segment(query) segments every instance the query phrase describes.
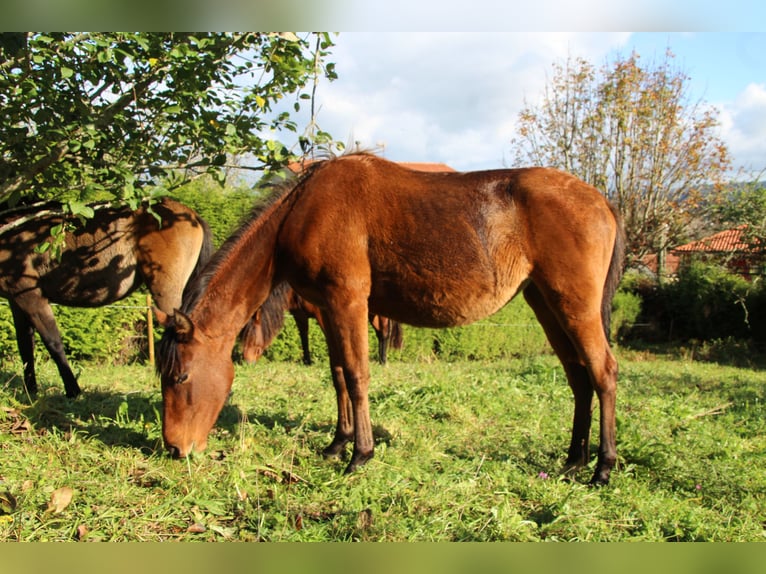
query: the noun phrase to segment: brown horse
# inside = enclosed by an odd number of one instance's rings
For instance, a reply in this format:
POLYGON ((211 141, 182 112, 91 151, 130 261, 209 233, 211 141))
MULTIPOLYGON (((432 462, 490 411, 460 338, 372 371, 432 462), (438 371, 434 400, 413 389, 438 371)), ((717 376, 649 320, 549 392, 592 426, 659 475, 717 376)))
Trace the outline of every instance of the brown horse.
POLYGON ((212 258, 199 280, 190 285, 182 307, 171 316, 157 314, 166 327, 158 354, 163 398, 163 438, 172 455, 180 457, 206 448, 207 438, 230 391, 234 370, 230 354, 239 331, 276 285, 286 281, 303 297, 319 307, 324 321, 337 402, 338 418, 334 438, 323 454, 337 457, 353 439, 353 454, 346 469, 349 473, 373 457, 374 443, 368 403, 369 368, 367 319, 370 312, 418 326, 437 328, 467 324, 495 312, 520 291, 533 308, 565 370, 575 401, 572 435, 566 462, 568 472, 588 463, 593 391, 600 401, 600 442, 593 483, 605 484, 616 461, 615 408, 618 367, 607 340, 611 301, 621 275, 624 239, 619 215, 600 192, 571 175, 551 169, 535 168, 439 174, 415 172, 371 155, 355 154, 314 164, 259 217, 243 225, 212 258))
POLYGON ((83 223, 74 217, 62 215, 59 209, 27 209, 8 212, 0 221, 0 294, 9 300, 16 331, 17 342, 24 368, 24 380, 27 390, 33 394, 38 392, 34 366, 34 332, 37 331, 59 370, 68 398, 80 394, 80 388, 68 363, 50 302, 68 306, 93 307, 106 305, 124 298, 142 284, 146 285, 160 308, 170 312, 181 304, 183 290, 198 263, 207 261, 212 254, 212 236, 206 223, 191 208, 170 199, 164 199, 148 208, 144 206, 135 211, 127 207, 96 207, 94 216, 83 223), (67 233, 59 257, 38 249, 51 236, 53 227, 69 224, 74 228, 67 233))
MULTIPOLYGON (((324 334, 325 329, 319 308, 299 296, 288 284, 284 283, 282 288, 274 290, 252 319, 245 326, 240 336, 244 361, 251 363, 255 363, 272 342, 283 325, 282 321, 275 325, 279 315, 286 309, 292 315, 297 327, 301 343, 304 364, 312 365, 309 343, 309 319, 315 319, 324 334), (274 320, 264 322, 263 317, 276 316, 274 320)), ((381 364, 386 364, 388 347, 391 346, 396 349, 401 349, 403 342, 402 326, 397 322, 371 313, 369 319, 378 340, 378 359, 381 364)))

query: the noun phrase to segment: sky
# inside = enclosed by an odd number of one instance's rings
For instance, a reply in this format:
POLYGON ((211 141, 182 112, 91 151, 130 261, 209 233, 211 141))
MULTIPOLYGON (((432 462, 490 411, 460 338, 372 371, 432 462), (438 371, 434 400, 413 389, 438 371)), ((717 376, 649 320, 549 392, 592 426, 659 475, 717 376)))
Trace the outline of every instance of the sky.
POLYGON ((609 32, 353 32, 341 32, 327 61, 335 63, 339 77, 335 82, 321 81, 317 90, 318 122, 321 128, 347 144, 358 142, 362 148, 380 148, 384 156, 396 161, 443 162, 461 171, 506 167, 512 163, 511 143, 520 110, 526 101, 536 102, 551 74, 553 62, 563 63, 569 57, 582 57, 598 67, 618 55, 625 57, 635 50, 645 63, 660 62, 669 48, 678 66, 689 78, 690 100, 715 107, 719 113, 719 135, 728 147, 736 167, 755 174, 766 169, 766 32, 649 32, 631 33, 609 32))

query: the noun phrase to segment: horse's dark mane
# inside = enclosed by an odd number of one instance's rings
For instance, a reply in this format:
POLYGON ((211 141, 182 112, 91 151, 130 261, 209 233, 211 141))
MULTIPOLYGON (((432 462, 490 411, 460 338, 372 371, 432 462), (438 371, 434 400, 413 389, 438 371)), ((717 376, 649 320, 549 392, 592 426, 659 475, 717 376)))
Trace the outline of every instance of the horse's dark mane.
MULTIPOLYGON (((227 238, 221 247, 209 260, 202 270, 188 283, 184 292, 181 310, 185 315, 192 312, 206 291, 210 281, 236 245, 253 227, 261 223, 261 217, 273 206, 286 199, 309 177, 323 164, 328 160, 323 159, 306 164, 299 174, 291 174, 280 180, 273 179, 262 186, 267 192, 254 206, 235 232, 227 238)), ((178 364, 177 341, 174 327, 171 322, 165 329, 158 347, 157 373, 174 373, 178 364)), ((282 327, 274 322, 271 328, 278 329, 282 327)))
POLYGON ((184 297, 181 312, 188 313, 193 310, 206 290, 211 278, 227 258, 234 246, 256 225, 260 224, 262 215, 274 205, 284 199, 304 181, 323 162, 317 162, 311 164, 298 175, 291 175, 280 181, 270 181, 261 187, 268 192, 258 200, 236 230, 224 242, 195 280, 188 285, 184 297))
MULTIPOLYGON (((264 350, 272 342, 284 325, 285 311, 288 306, 291 289, 290 285, 283 281, 274 288, 267 299, 260 308, 260 326, 264 350)), ((240 335, 243 345, 248 347, 250 339, 256 336, 257 326, 252 318, 245 326, 240 335)))

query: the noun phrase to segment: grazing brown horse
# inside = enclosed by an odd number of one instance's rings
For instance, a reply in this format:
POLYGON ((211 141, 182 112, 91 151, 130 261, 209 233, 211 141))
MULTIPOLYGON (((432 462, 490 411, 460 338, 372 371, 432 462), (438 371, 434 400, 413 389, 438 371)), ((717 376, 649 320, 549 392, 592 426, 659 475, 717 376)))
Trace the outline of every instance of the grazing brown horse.
POLYGON ((621 274, 624 239, 620 219, 608 201, 596 189, 566 173, 543 167, 462 173, 425 173, 413 171, 371 155, 355 154, 312 164, 289 190, 227 240, 185 295, 183 307, 171 316, 157 314, 166 327, 158 354, 163 400, 163 438, 172 455, 182 457, 203 449, 231 388, 234 370, 230 354, 238 333, 275 286, 286 280, 299 295, 319 307, 324 321, 339 415, 334 437, 324 454, 337 457, 353 439, 353 454, 346 469, 349 473, 373 457, 374 443, 369 411, 368 314, 373 313, 418 326, 437 328, 468 324, 497 311, 520 291, 533 308, 565 370, 575 401, 572 435, 566 463, 568 471, 588 464, 593 392, 600 402, 600 442, 593 483, 605 484, 616 461, 615 407, 618 366, 607 341, 611 302, 621 274))
POLYGON ((0 219, 0 295, 9 300, 16 331, 17 342, 24 368, 24 382, 29 393, 36 393, 37 387, 34 365, 34 332, 37 331, 59 370, 68 398, 80 394, 80 388, 68 363, 50 302, 67 306, 96 307, 112 303, 125 297, 142 284, 146 285, 160 308, 170 312, 181 304, 183 290, 198 263, 207 261, 212 254, 212 236, 206 223, 191 208, 170 199, 163 199, 149 210, 144 206, 135 211, 127 207, 97 207, 93 218, 82 223, 77 218, 64 216, 56 208, 13 210, 0 219), (73 225, 72 232, 67 232, 60 257, 51 255, 51 250, 41 253, 38 247, 51 237, 52 228, 66 223, 73 225))
MULTIPOLYGON (((289 311, 295 321, 301 342, 304 364, 312 365, 309 343, 309 319, 315 319, 324 334, 325 330, 320 309, 299 296, 288 284, 284 283, 282 288, 273 290, 267 300, 243 329, 241 336, 243 358, 246 362, 255 363, 272 342, 283 325, 283 321, 277 321, 285 309, 289 311), (274 320, 264 321, 263 317, 275 316, 274 320)), ((387 352, 389 345, 398 350, 402 348, 403 340, 402 326, 397 322, 371 313, 369 319, 378 340, 378 359, 381 364, 387 363, 387 352)))

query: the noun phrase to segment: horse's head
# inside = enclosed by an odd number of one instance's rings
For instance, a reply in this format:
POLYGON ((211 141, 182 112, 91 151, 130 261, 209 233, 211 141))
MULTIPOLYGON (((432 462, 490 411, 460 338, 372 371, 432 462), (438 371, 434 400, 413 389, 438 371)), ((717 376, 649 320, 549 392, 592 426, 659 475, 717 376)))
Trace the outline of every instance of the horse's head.
POLYGON ((231 389, 234 372, 230 348, 226 349, 226 341, 209 337, 194 325, 190 318, 179 311, 170 316, 156 310, 158 319, 165 329, 160 346, 158 368, 160 376, 163 401, 163 413, 162 426, 165 445, 173 457, 184 457, 192 452, 204 450, 207 444, 208 435, 222 409, 231 389))

